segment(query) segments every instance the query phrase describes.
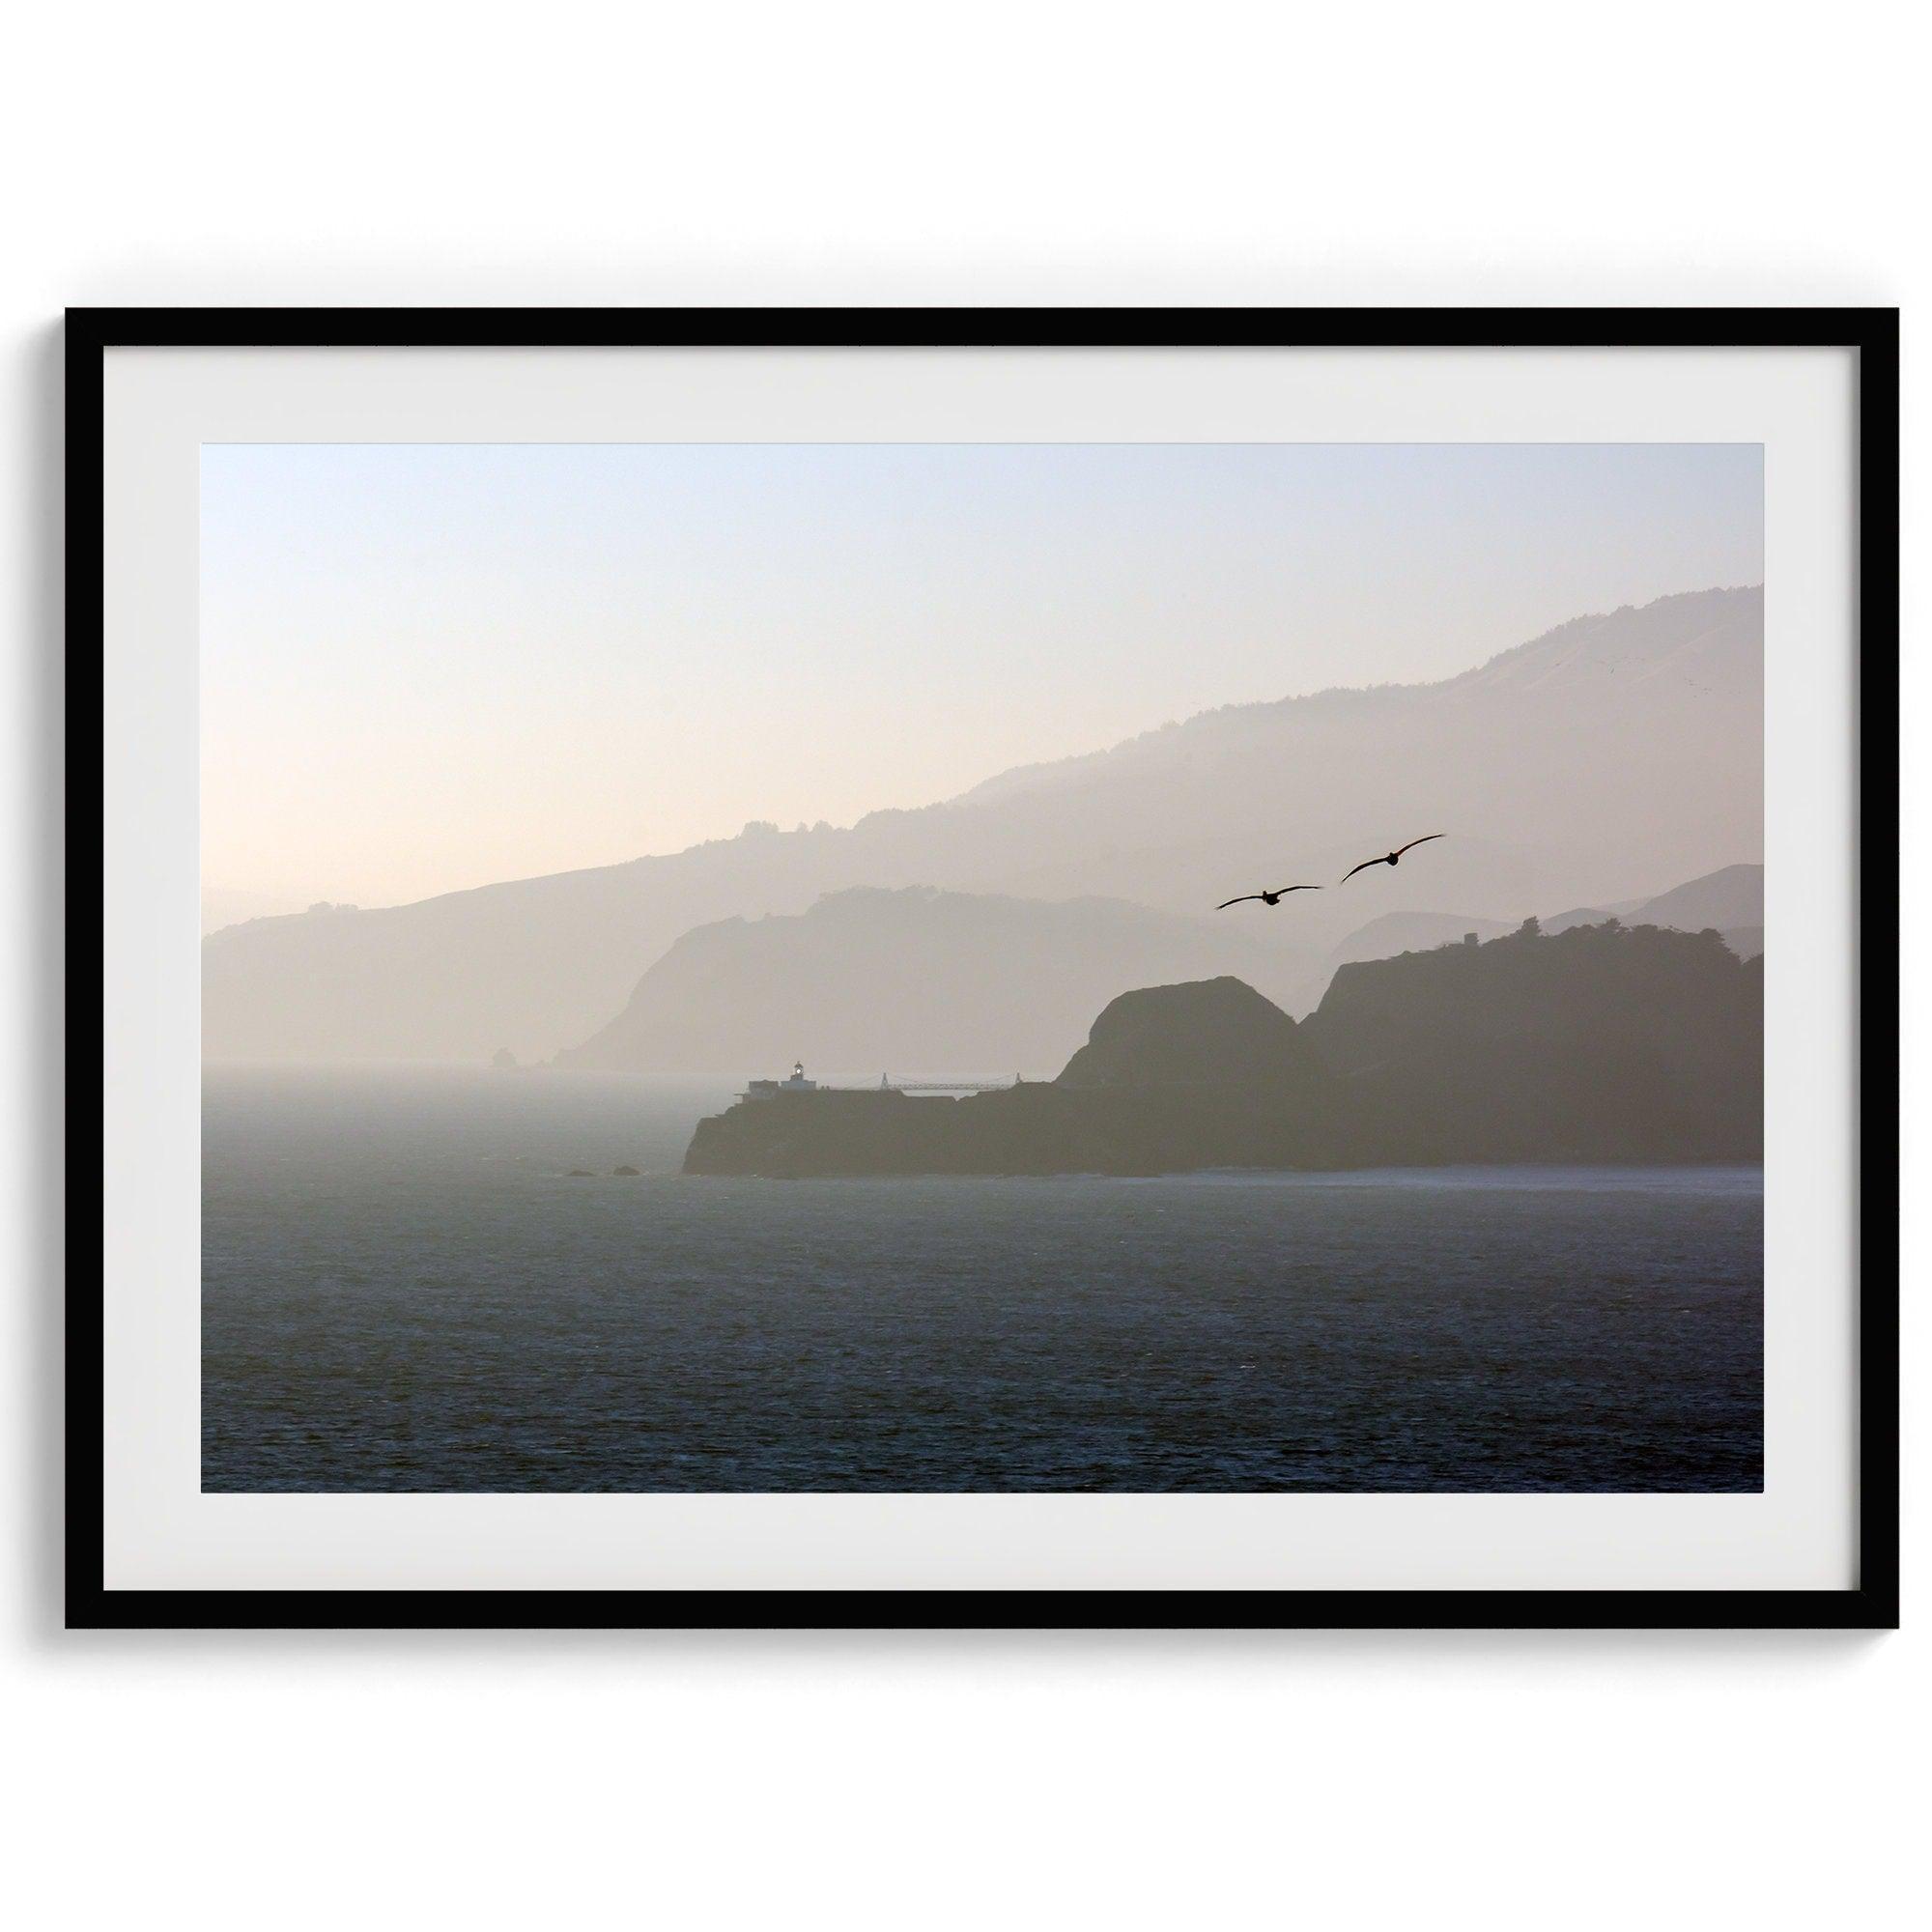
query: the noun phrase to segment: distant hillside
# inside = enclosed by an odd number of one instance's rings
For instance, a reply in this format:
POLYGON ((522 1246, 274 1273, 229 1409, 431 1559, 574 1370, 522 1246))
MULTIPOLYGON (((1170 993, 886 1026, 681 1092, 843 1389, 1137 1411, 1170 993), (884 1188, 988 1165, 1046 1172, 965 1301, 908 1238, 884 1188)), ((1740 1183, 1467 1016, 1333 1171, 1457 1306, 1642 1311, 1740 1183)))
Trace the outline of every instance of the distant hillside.
POLYGON ((1652 924, 1689 931, 1763 928, 1763 866, 1755 864, 1728 866, 1648 899, 1625 915, 1627 924, 1652 924))
POLYGON ((816 1070, 844 1073, 1050 1073, 1075 1048, 1095 1007, 1126 979, 1169 979, 1236 971, 1263 984, 1285 988, 1303 968, 1299 956, 1268 948, 1256 922, 1187 919, 1106 898, 1049 901, 911 889, 858 889, 824 896, 804 915, 712 923, 684 935, 642 976, 617 1018, 558 1060, 566 1066, 660 1072, 774 1070, 803 1055, 816 1070))
POLYGON ((526 1061, 586 1040, 621 1009, 642 973, 685 931, 727 919, 801 914, 827 892, 912 886, 1047 899, 1118 897, 1174 913, 1205 914, 1221 898, 1291 876, 1336 880, 1355 861, 1426 829, 1453 835, 1393 871, 1378 869, 1268 915, 1248 907, 1231 918, 1293 919, 1294 943, 1321 952, 1399 900, 1407 907, 1511 920, 1532 905, 1608 905, 1762 849, 1762 590, 1709 590, 1573 622, 1442 684, 1333 692, 1213 711, 1085 757, 1007 774, 950 802, 782 835, 766 827, 664 858, 499 885, 395 908, 252 921, 210 936, 204 950, 204 1050, 211 1058, 482 1059, 505 1045, 526 1061))
POLYGON ((1350 935, 1328 955, 1331 972, 1343 965, 1394 956, 1400 952, 1428 950, 1440 945, 1462 942, 1471 930, 1481 939, 1496 937, 1512 929, 1512 923, 1455 913, 1400 912, 1383 915, 1350 935))
POLYGON ((686 1157, 687 1172, 755 1175, 1104 1172, 1141 1174, 1218 1167, 1335 1167, 1494 1162, 1697 1162, 1752 1160, 1761 1157, 1762 971, 1709 935, 1605 924, 1547 936, 1530 925, 1500 939, 1344 967, 1319 1011, 1300 1026, 1236 980, 1145 988, 1111 1002, 1059 1080, 954 1101, 887 1094, 805 1094, 744 1102, 700 1123, 686 1157))
MULTIPOLYGON (((1651 924, 1690 932, 1715 927, 1738 955, 1747 958, 1763 953, 1763 866, 1732 865, 1657 895, 1600 907, 1575 907, 1540 919, 1541 929, 1549 935, 1617 918, 1629 925, 1651 924)), ((1481 940, 1499 936, 1517 923, 1452 913, 1401 912, 1381 915, 1346 937, 1312 977, 1297 987, 1290 1003, 1298 1013, 1316 1006, 1341 966, 1460 942, 1472 930, 1481 940)))

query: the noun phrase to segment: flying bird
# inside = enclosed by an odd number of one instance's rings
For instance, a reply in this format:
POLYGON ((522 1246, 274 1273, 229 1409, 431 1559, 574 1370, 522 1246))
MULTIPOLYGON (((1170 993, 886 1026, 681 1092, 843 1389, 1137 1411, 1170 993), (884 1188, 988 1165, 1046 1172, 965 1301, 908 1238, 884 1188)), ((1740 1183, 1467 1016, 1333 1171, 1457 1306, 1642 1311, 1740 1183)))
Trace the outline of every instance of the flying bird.
POLYGON ((1363 862, 1349 872, 1341 883, 1345 883, 1358 872, 1375 866, 1386 865, 1392 867, 1398 866, 1403 855, 1415 846, 1445 836, 1439 834, 1424 836, 1385 855, 1363 862))
POLYGON ((1258 900, 1272 908, 1282 897, 1292 893, 1307 890, 1321 890, 1319 885, 1293 885, 1289 887, 1240 895, 1223 903, 1215 909, 1226 909, 1230 906, 1251 900, 1258 900))

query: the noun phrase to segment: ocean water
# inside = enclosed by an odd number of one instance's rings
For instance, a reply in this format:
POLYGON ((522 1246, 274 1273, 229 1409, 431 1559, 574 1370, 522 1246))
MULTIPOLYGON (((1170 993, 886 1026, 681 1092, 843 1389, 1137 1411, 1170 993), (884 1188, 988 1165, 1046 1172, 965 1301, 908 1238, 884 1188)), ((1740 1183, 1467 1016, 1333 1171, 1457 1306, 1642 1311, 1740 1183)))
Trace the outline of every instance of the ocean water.
POLYGON ((1343 1175, 784 1181, 679 1177, 692 1122, 727 1100, 732 1083, 414 1068, 362 1073, 212 1070, 204 1096, 203 1484, 208 1491, 1751 1491, 1762 1484, 1762 1180, 1759 1169, 1463 1169, 1343 1175))

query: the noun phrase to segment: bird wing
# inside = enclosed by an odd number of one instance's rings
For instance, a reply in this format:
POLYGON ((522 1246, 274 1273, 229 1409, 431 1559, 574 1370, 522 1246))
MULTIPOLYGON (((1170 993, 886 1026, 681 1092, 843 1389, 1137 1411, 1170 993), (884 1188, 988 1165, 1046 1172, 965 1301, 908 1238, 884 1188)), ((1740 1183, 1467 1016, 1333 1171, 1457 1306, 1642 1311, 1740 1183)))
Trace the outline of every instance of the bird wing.
POLYGON ((1412 841, 1399 848, 1396 856, 1400 856, 1415 846, 1445 836, 1439 834, 1435 835, 1427 835, 1412 841))
POLYGON ((1215 909, 1224 909, 1235 904, 1261 898, 1262 895, 1258 894, 1253 894, 1238 896, 1223 903, 1215 909))
POLYGON ((1278 889, 1278 895, 1304 890, 1319 890, 1322 889, 1320 885, 1299 884, 1278 889))
POLYGON ((1363 862, 1350 870, 1340 883, 1345 883, 1358 872, 1371 867, 1388 863, 1384 857, 1363 862))

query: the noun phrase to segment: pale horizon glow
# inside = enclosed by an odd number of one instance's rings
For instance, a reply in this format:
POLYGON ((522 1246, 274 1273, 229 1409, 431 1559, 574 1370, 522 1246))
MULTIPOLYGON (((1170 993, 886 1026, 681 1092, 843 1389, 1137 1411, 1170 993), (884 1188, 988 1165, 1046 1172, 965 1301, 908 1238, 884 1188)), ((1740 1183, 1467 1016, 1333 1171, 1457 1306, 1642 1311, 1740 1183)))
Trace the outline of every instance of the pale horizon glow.
POLYGON ((680 849, 759 820, 847 825, 869 810, 943 800, 1013 766, 1087 753, 1208 709, 1343 685, 1423 682, 1452 675, 1572 618, 1670 594, 1763 581, 1762 456, 1757 445, 208 445, 202 459, 203 873, 206 923, 335 899, 373 905, 680 849))

